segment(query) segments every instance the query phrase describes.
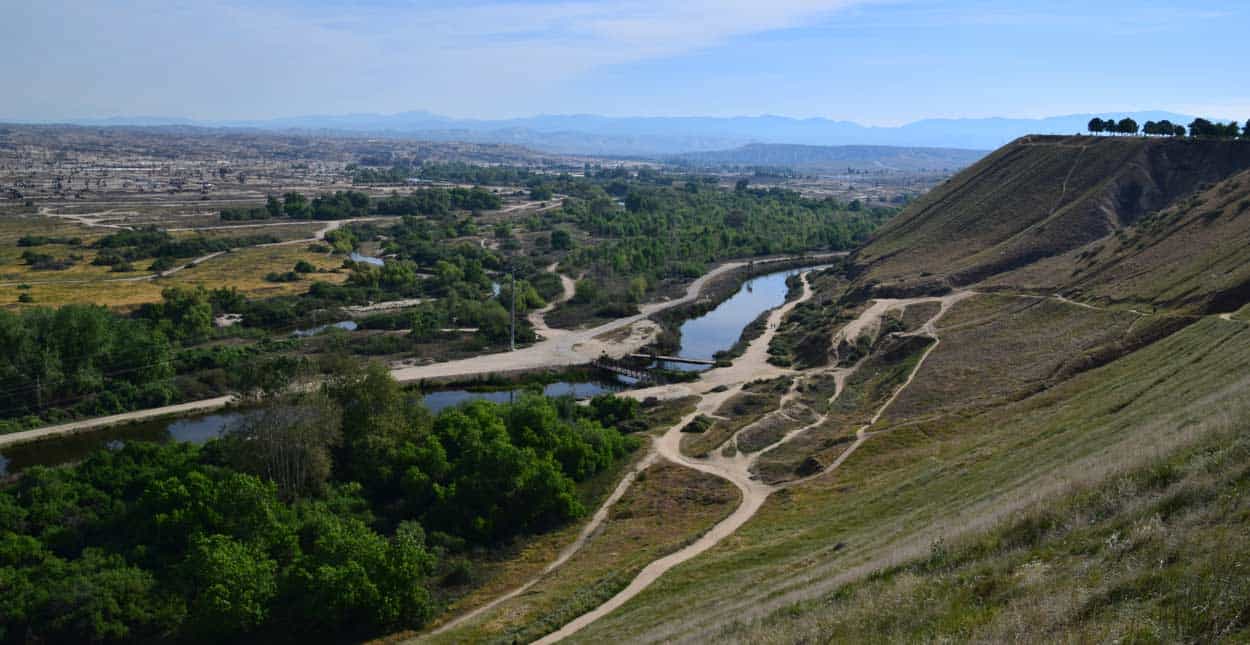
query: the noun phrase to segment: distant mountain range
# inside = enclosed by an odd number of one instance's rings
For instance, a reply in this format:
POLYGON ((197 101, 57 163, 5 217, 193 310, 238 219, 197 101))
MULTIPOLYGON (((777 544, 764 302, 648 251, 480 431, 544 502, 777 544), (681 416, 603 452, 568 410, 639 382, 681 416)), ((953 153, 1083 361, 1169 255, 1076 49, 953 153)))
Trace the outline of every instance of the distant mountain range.
POLYGON ((549 115, 497 120, 459 119, 418 111, 388 115, 372 114, 329 115, 241 121, 200 121, 154 117, 127 117, 71 120, 67 123, 98 126, 131 125, 146 126, 183 125, 307 132, 311 133, 416 138, 424 140, 514 144, 552 153, 648 157, 727 149, 754 143, 778 143, 828 146, 869 145, 952 148, 990 150, 1025 134, 1069 134, 1084 131, 1090 117, 1132 117, 1139 122, 1164 119, 1187 124, 1194 117, 1162 111, 1071 115, 1034 119, 992 118, 950 119, 927 119, 895 127, 864 126, 853 122, 816 118, 800 119, 777 116, 729 117, 610 117, 591 115, 549 115))
POLYGON ((774 166, 810 170, 854 168, 858 170, 879 169, 914 171, 926 170, 949 171, 959 170, 984 157, 987 151, 951 148, 853 145, 829 146, 754 143, 729 150, 694 152, 671 156, 667 160, 675 163, 698 167, 731 165, 746 166, 774 166))

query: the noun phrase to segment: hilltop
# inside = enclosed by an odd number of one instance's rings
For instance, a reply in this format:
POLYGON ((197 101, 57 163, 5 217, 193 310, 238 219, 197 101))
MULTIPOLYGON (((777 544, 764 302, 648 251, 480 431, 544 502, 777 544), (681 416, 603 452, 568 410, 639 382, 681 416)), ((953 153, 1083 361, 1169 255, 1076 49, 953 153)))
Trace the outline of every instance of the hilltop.
POLYGON ((1070 289, 1109 301, 1147 302, 1169 307, 1218 301, 1224 292, 1244 288, 1246 258, 1219 242, 1246 238, 1243 200, 1250 191, 1243 172, 1250 168, 1250 142, 1106 137, 1030 137, 1015 140, 931 191, 881 229, 871 242, 854 255, 860 284, 876 293, 936 292, 978 284, 1050 293, 1070 289), (1218 280, 1199 279, 1191 265, 1196 250, 1212 253, 1224 269, 1218 280))

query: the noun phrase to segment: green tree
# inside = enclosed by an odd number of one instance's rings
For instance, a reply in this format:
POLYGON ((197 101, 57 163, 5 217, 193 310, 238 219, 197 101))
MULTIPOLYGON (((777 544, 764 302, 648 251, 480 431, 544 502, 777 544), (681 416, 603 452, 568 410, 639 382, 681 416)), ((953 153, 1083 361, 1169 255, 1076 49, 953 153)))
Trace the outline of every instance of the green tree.
POLYGON ((284 207, 283 202, 273 195, 267 196, 265 210, 271 218, 278 218, 283 216, 284 212, 284 207))
POLYGON ((550 244, 552 249, 559 250, 567 250, 572 249, 573 245, 572 237, 567 230, 561 228, 553 229, 550 235, 550 244))
POLYGON ((252 631, 267 621, 271 604, 278 591, 276 578, 277 564, 258 548, 240 542, 226 535, 194 535, 183 569, 184 580, 190 595, 188 620, 193 633, 206 637, 224 638, 252 631))
POLYGON ((1088 123, 1088 131, 1095 134, 1103 133, 1106 129, 1104 121, 1098 117, 1093 117, 1088 123))
POLYGON ((1116 124, 1116 129, 1119 133, 1132 135, 1138 133, 1138 124, 1133 118, 1125 117, 1116 124))

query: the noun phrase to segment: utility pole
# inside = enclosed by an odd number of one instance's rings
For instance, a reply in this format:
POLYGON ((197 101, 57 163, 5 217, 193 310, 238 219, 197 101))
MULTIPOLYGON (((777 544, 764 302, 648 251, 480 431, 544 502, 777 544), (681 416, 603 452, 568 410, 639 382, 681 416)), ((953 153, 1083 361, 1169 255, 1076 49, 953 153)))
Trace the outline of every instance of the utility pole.
POLYGON ((515 270, 514 266, 510 275, 511 287, 511 312, 510 335, 510 351, 515 351, 516 311, 516 291, 515 270))

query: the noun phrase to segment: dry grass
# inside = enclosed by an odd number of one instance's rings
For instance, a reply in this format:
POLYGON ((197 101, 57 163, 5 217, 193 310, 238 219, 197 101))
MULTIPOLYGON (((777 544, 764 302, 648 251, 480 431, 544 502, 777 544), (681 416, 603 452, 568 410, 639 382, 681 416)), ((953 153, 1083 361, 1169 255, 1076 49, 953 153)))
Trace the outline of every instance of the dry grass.
MULTIPOLYGON (((291 270, 298 260, 307 260, 320 269, 332 270, 341 267, 342 257, 309 252, 303 244, 271 247, 253 247, 235 250, 169 276, 153 280, 118 281, 111 278, 147 274, 143 271, 132 274, 108 273, 108 267, 83 267, 82 273, 70 275, 81 267, 62 272, 38 272, 40 280, 47 273, 64 274, 65 282, 42 284, 31 282, 30 290, 19 290, 17 285, 0 286, 0 302, 13 303, 21 292, 31 293, 35 305, 52 306, 74 303, 98 304, 113 307, 126 307, 161 300, 161 290, 170 286, 236 287, 250 297, 262 297, 297 294, 306 291, 312 279, 338 283, 346 279, 346 273, 319 273, 294 283, 271 283, 263 278, 270 272, 284 273, 291 270)), ((143 261, 136 266, 147 265, 143 261)))
MULTIPOLYGON (((600 530, 573 558, 521 596, 507 602, 468 625, 426 640, 433 642, 526 642, 556 629, 562 624, 592 608, 624 587, 648 562, 681 548, 731 512, 741 498, 738 490, 722 479, 662 461, 645 470, 612 510, 600 530)), ((519 583, 521 578, 509 577, 519 583)))
POLYGON ((1193 435, 1227 429, 1228 416, 1210 414, 1245 399, 1245 367, 1250 361, 1250 331, 1244 323, 1207 319, 1115 362, 1081 374, 1042 393, 968 416, 951 415, 921 423, 882 427, 835 475, 777 494, 733 537, 699 558, 676 568, 625 606, 578 634, 574 640, 712 640, 729 623, 752 620, 802 600, 817 598, 877 570, 925 555, 936 538, 987 529, 1021 509, 1069 489, 1075 482, 1094 481, 1191 440, 1193 435))

